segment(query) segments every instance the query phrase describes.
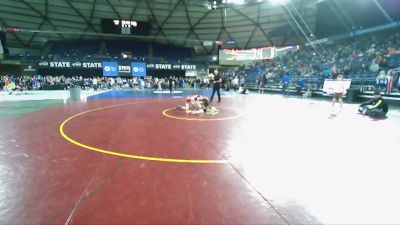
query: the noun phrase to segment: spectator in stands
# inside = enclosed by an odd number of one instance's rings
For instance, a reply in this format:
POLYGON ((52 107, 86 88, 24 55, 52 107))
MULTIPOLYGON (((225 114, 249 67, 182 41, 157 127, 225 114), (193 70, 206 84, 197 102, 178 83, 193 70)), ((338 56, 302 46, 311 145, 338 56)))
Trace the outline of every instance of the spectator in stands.
POLYGON ((362 63, 361 66, 361 72, 367 72, 368 70, 366 64, 362 63))
POLYGON ((373 60, 371 66, 369 68, 370 71, 373 72, 377 72, 379 69, 379 64, 376 63, 376 60, 373 60))
POLYGON ((92 81, 93 88, 96 92, 98 88, 98 81, 96 77, 95 76, 92 80, 92 81))
POLYGON ((241 76, 240 79, 239 83, 240 85, 245 83, 245 77, 248 75, 245 74, 241 76))
POLYGON ((290 76, 287 72, 282 79, 282 86, 283 84, 282 88, 283 94, 289 96, 290 92, 289 94, 289 84, 290 86, 291 78, 290 76))
POLYGON ((6 77, 0 76, 0 90, 3 90, 3 88, 5 84, 5 78, 6 77))
POLYGON ((399 68, 392 70, 392 71, 394 83, 394 86, 396 86, 399 92, 400 90, 400 73, 399 75, 400 68, 399 68))
POLYGON ((117 85, 121 88, 122 88, 123 82, 121 77, 117 77, 116 80, 117 85))
POLYGON ((304 90, 305 86, 305 80, 303 79, 299 79, 301 80, 298 80, 296 88, 296 92, 298 96, 299 95, 300 97, 302 90, 304 90))
POLYGON ((263 72, 260 76, 259 83, 259 92, 262 93, 264 92, 264 87, 266 84, 266 76, 263 72))
POLYGON ((210 81, 209 77, 205 77, 204 76, 203 81, 200 85, 200 87, 206 87, 208 90, 210 86, 210 81))
POLYGON ((171 94, 173 91, 174 81, 174 77, 170 76, 168 80, 169 88, 171 94))
POLYGON ((312 93, 311 88, 312 88, 311 84, 309 84, 307 85, 307 89, 303 94, 303 98, 308 98, 312 97, 312 93))
POLYGON ((331 69, 330 74, 332 79, 336 79, 339 73, 340 73, 338 68, 337 67, 335 63, 331 69))
POLYGON ((374 99, 370 101, 360 105, 359 110, 359 112, 363 114, 364 115, 380 117, 386 116, 386 115, 388 111, 388 106, 387 104, 382 97, 380 91, 376 90, 374 93, 374 99))
MULTIPOLYGON (((85 84, 84 80, 82 76, 80 76, 79 79, 79 86, 80 86, 82 90, 85 90, 85 84)), ((51 82, 53 82, 52 80, 51 82)))
POLYGON ((144 88, 143 81, 139 76, 138 78, 138 89, 141 90, 144 88))
POLYGON ((386 90, 386 94, 390 95, 389 94, 391 93, 393 86, 393 82, 394 82, 393 78, 393 74, 392 72, 393 70, 392 69, 388 71, 386 75, 387 85, 386 90))
POLYGON ((388 82, 386 74, 384 70, 381 70, 379 73, 379 74, 376 79, 376 84, 378 89, 382 91, 386 90, 387 84, 388 82))
POLYGON ((157 91, 162 91, 161 81, 162 80, 156 77, 154 81, 156 86, 157 86, 157 91))
POLYGON ((114 78, 110 78, 108 82, 108 88, 110 89, 114 87, 115 83, 115 79, 114 78))
POLYGON ((7 87, 10 83, 10 81, 8 77, 8 76, 7 74, 4 78, 4 83, 3 87, 6 88, 7 88, 7 87))
POLYGON ((323 72, 323 76, 325 79, 329 78, 330 74, 330 70, 328 69, 324 69, 323 72))
POLYGON ((238 87, 239 83, 239 81, 238 76, 235 76, 232 82, 233 87, 236 88, 238 87))
POLYGON ((248 94, 248 91, 245 87, 243 83, 239 88, 238 91, 239 94, 248 94))

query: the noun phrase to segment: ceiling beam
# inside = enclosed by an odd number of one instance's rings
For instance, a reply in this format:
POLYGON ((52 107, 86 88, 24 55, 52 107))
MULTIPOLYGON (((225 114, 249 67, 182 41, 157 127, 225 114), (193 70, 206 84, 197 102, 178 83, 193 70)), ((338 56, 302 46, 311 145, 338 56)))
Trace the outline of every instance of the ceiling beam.
MULTIPOLYGON (((222 27, 216 39, 217 40, 219 40, 222 34, 223 30, 223 29, 222 27)), ((215 48, 216 45, 217 47, 216 43, 215 45, 213 45, 211 52, 211 53, 214 52, 215 48)), ((219 54, 218 52, 216 53, 219 54)), ((218 51, 218 49, 216 50, 218 51)))
POLYGON ((112 11, 115 13, 118 18, 118 19, 122 20, 123 19, 119 13, 115 8, 114 5, 109 1, 111 0, 106 0, 107 4, 111 7, 112 11))
MULTIPOLYGON (((245 47, 243 48, 246 49, 247 49, 249 44, 250 44, 251 39, 252 39, 255 32, 257 28, 257 26, 254 26, 254 28, 247 42, 246 43, 245 47)), ((258 5, 257 14, 257 24, 259 24, 260 10, 260 5, 258 5)))
POLYGON ((161 32, 169 44, 170 43, 171 43, 167 36, 162 29, 162 28, 158 22, 158 21, 153 11, 151 6, 150 5, 149 1, 145 1, 147 6, 150 11, 152 18, 156 24, 157 26, 158 31, 157 32, 154 36, 156 38, 158 37, 159 31, 161 32))
MULTIPOLYGON (((42 18, 47 21, 50 26, 56 31, 58 31, 55 25, 48 19, 46 15, 45 15, 41 12, 35 8, 30 4, 28 3, 24 0, 19 0, 20 2, 24 4, 29 8, 36 13, 42 18)), ((65 40, 65 38, 62 34, 58 34, 61 38, 61 39, 65 40)))
MULTIPOLYGON (((46 20, 47 19, 44 19, 49 17, 48 16, 48 0, 45 0, 45 16, 42 21, 37 28, 37 30, 40 30, 44 24, 46 20)), ((28 46, 29 48, 34 38, 36 37, 37 33, 34 33, 31 37, 27 44, 28 46)))
POLYGON ((99 32, 89 20, 87 20, 85 16, 80 13, 74 5, 72 5, 72 3, 68 0, 64 0, 64 2, 68 4, 70 7, 71 8, 85 21, 88 26, 90 26, 90 27, 95 33, 99 33, 99 32))
POLYGON ((282 40, 280 46, 283 46, 288 39, 290 37, 286 35, 282 40))
POLYGON ((257 26, 254 26, 254 28, 251 33, 248 40, 247 41, 244 47, 244 49, 247 49, 250 42, 253 37, 254 34, 257 28, 257 26))
MULTIPOLYGON (((90 14, 89 21, 90 22, 86 24, 86 29, 85 27, 84 32, 87 32, 88 31, 90 27, 89 23, 92 23, 92 21, 93 17, 97 2, 97 0, 94 0, 92 5, 90 14)), ((79 39, 82 39, 83 37, 83 35, 80 35, 79 39)), ((101 37, 100 35, 100 39, 104 39, 101 37)))
MULTIPOLYGON (((34 38, 36 37, 37 33, 34 33, 31 37, 27 44, 28 48, 30 46, 34 38)), ((38 27, 37 30, 40 30, 44 24, 46 20, 44 18, 38 27)))
MULTIPOLYGON (((195 24, 191 25, 191 29, 193 30, 189 30, 188 35, 187 33, 187 37, 189 37, 191 31, 194 35, 195 35, 198 40, 201 40, 199 36, 195 31, 195 27, 200 24, 202 20, 206 18, 211 12, 211 10, 210 10, 206 12, 195 24)), ((205 44, 201 43, 206 52, 206 53, 210 55, 212 52, 212 50, 208 50, 204 45, 205 44)), ((208 41, 213 41, 214 44, 215 42, 215 40, 210 40, 208 41)))
MULTIPOLYGON (((227 30, 225 24, 225 19, 226 9, 224 9, 224 13, 221 9, 221 21, 223 29, 228 36, 229 39, 232 40, 233 40, 232 36, 231 35, 227 30)), ((238 44, 237 44, 236 40, 234 40, 235 42, 235 47, 238 48, 238 44)))
POLYGON ((131 13, 129 17, 130 20, 132 20, 134 15, 135 15, 136 11, 137 10, 139 5, 142 1, 143 0, 140 0, 136 1, 136 4, 131 13))
MULTIPOLYGON (((16 34, 15 32, 10 32, 15 38, 21 46, 22 46, 26 48, 27 46, 27 44, 22 41, 16 34)), ((8 27, 7 23, 1 18, 0 17, 0 22, 2 23, 4 27, 8 27)))
POLYGON ((48 0, 45 0, 45 17, 48 18, 48 0))
MULTIPOLYGON (((187 6, 185 1, 183 1, 183 3, 185 11, 185 15, 189 25, 189 30, 186 35, 185 38, 186 39, 189 37, 193 30, 193 29, 190 17, 188 11, 187 6)), ((186 44, 186 40, 185 40, 183 44, 184 47, 186 44)), ((203 45, 202 45, 203 47, 205 46, 203 45)), ((207 50, 206 47, 205 50, 207 50)))
MULTIPOLYGON (((163 27, 165 24, 170 18, 175 11, 176 9, 183 0, 179 0, 174 6, 172 10, 170 10, 169 14, 167 16, 161 24, 162 25, 158 26, 158 29, 155 35, 156 36, 161 32, 163 32, 163 27)), ((149 9, 150 9, 152 13, 153 15, 153 12, 150 7, 149 9)))
POLYGON ((258 22, 253 20, 252 18, 248 17, 248 16, 237 9, 233 7, 229 6, 229 8, 230 8, 236 12, 240 15, 244 17, 248 20, 254 25, 258 27, 259 29, 270 43, 272 44, 270 45, 274 45, 274 43, 270 36, 264 31, 258 22))
MULTIPOLYGON (((192 27, 192 22, 190 18, 187 6, 185 1, 183 1, 183 4, 185 9, 186 17, 188 21, 189 25, 190 26, 189 31, 186 35, 185 39, 186 39, 191 35, 189 34, 193 33, 204 49, 207 54, 209 54, 209 51, 204 45, 201 41, 199 37, 195 31, 193 25, 192 27)), ((185 40, 183 45, 185 46, 186 44, 186 40, 185 40)))

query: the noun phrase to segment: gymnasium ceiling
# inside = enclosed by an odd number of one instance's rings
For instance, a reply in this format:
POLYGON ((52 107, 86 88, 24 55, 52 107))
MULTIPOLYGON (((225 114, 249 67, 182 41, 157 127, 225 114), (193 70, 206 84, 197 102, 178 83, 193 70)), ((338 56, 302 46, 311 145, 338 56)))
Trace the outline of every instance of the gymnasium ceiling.
POLYGON ((245 48, 286 44, 294 42, 293 38, 285 37, 272 37, 269 32, 283 26, 302 26, 303 30, 314 32, 316 15, 317 0, 286 0, 286 5, 278 4, 279 0, 272 0, 254 1, 246 5, 228 4, 218 9, 210 9, 204 0, 69 0, 0 0, 0 26, 4 28, 11 27, 22 28, 24 32, 7 33, 8 47, 31 48, 43 48, 48 41, 53 41, 71 39, 91 39, 128 38, 190 46, 195 47, 196 51, 204 51, 209 53, 215 50, 215 46, 204 46, 204 41, 211 41, 232 39, 237 42, 230 47, 245 48), (146 37, 107 36, 101 34, 100 22, 102 18, 115 19, 127 19, 147 21, 151 24, 150 36, 146 37))

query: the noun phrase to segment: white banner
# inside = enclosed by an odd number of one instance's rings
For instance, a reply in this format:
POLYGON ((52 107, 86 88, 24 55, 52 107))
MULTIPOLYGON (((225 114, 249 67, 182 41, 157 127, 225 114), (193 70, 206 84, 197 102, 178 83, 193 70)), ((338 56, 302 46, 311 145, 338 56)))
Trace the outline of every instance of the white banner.
POLYGON ((329 79, 325 79, 323 87, 323 92, 328 94, 339 93, 346 93, 349 88, 350 88, 351 84, 351 79, 335 80, 329 79))

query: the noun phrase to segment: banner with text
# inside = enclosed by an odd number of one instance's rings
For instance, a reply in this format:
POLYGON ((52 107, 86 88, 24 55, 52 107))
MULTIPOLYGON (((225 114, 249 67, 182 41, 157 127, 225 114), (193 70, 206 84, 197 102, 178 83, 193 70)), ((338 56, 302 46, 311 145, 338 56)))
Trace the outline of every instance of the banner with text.
POLYGON ((161 63, 151 63, 146 65, 148 69, 163 70, 196 70, 197 68, 197 66, 193 64, 179 64, 161 63))
MULTIPOLYGON (((129 75, 138 76, 132 73, 140 73, 142 77, 144 73, 145 74, 147 69, 156 70, 179 70, 190 71, 197 70, 198 66, 194 64, 184 64, 162 63, 156 63, 134 62, 130 62, 124 61, 122 62, 118 61, 113 63, 118 63, 118 73, 124 76, 129 75), (136 66, 139 71, 132 71, 136 66)), ((104 67, 104 62, 98 62, 68 61, 67 60, 61 61, 56 61, 42 60, 37 63, 38 68, 65 68, 88 69, 100 69, 104 67)))
POLYGON ((118 75, 122 77, 132 76, 132 72, 131 63, 123 62, 125 63, 119 63, 118 66, 118 75))

